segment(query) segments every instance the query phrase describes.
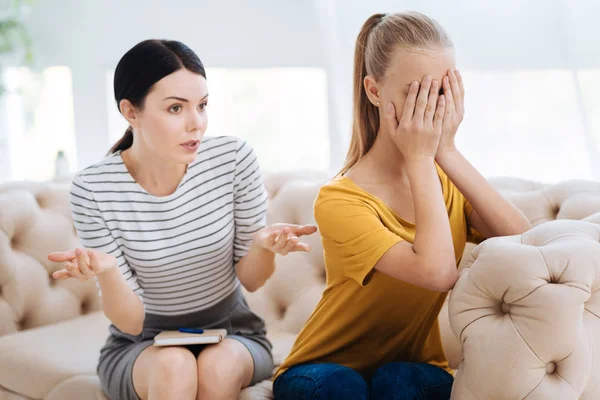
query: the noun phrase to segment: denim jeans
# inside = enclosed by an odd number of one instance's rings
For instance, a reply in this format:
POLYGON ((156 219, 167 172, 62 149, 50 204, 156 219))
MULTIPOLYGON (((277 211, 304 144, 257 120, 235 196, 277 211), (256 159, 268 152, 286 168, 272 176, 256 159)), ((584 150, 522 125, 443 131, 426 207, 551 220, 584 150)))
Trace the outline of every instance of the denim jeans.
POLYGON ((305 364, 292 367, 274 381, 274 392, 275 400, 377 400, 381 399, 390 400, 449 400, 453 381, 452 375, 440 368, 424 363, 393 362, 380 367, 372 377, 369 383, 355 370, 338 364, 326 363, 305 364))

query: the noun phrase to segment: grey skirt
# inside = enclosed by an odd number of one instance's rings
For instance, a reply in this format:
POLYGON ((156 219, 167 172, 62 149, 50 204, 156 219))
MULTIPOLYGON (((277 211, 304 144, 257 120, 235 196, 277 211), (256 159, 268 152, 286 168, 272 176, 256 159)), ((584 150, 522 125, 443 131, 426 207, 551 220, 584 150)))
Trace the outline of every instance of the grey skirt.
MULTIPOLYGON (((110 400, 140 400, 134 389, 132 373, 134 362, 142 351, 153 344, 154 337, 163 330, 175 330, 181 327, 201 327, 205 329, 226 329, 228 333, 228 338, 237 340, 246 346, 251 354, 254 362, 254 374, 251 385, 270 378, 273 370, 272 347, 266 336, 265 322, 250 310, 239 286, 233 293, 216 305, 204 310, 189 314, 174 316, 166 316, 146 314, 143 331, 139 336, 134 336, 123 333, 113 325, 109 326, 110 335, 101 351, 97 370, 103 390, 110 400)), ((196 355, 202 350, 203 346, 199 345, 185 346, 196 355)))

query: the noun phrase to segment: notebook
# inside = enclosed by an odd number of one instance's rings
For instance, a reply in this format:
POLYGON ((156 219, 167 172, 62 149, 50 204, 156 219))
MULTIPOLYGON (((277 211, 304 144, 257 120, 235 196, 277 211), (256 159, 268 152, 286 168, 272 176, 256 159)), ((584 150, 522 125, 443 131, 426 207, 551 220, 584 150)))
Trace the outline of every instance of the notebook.
POLYGON ((185 333, 177 331, 164 331, 158 334, 154 339, 154 346, 175 346, 199 344, 213 344, 221 342, 228 332, 224 329, 214 329, 212 330, 204 330, 204 332, 200 334, 196 333, 185 333))

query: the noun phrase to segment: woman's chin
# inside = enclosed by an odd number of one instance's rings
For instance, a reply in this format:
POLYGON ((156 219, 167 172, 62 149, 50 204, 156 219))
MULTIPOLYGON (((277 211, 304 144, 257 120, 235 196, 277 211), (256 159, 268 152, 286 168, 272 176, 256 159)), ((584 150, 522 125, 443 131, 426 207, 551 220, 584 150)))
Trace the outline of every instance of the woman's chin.
POLYGON ((178 158, 178 163, 185 164, 190 164, 195 161, 197 157, 197 153, 193 153, 195 154, 190 154, 180 155, 178 158))

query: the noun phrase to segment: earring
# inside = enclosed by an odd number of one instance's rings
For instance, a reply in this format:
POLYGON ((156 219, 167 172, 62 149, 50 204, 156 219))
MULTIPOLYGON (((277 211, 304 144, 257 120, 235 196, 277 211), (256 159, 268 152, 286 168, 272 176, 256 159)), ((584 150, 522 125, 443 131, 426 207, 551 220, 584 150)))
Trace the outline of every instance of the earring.
POLYGON ((379 107, 380 106, 380 102, 378 102, 375 104, 379 107))

